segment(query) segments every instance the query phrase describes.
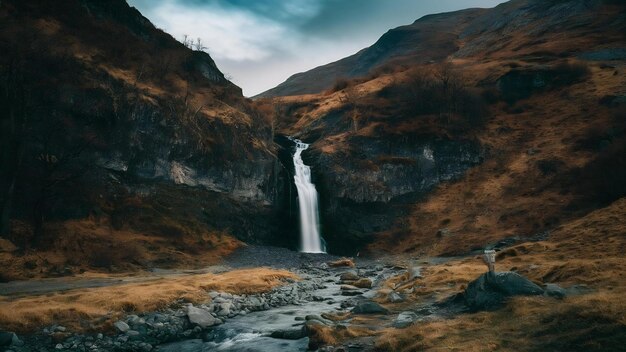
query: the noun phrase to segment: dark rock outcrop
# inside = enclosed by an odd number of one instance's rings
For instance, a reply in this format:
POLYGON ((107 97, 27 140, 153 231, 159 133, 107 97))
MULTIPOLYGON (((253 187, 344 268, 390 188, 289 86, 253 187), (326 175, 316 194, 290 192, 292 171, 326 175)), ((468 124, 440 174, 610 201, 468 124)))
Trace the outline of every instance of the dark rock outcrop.
POLYGON ((479 143, 470 139, 456 140, 437 138, 427 136, 417 139, 407 139, 403 137, 395 139, 355 138, 349 142, 352 155, 348 156, 343 153, 319 153, 314 149, 312 155, 304 155, 313 166, 314 180, 320 194, 322 220, 324 236, 331 252, 353 255, 377 233, 389 228, 408 211, 405 205, 422 197, 442 182, 456 179, 471 167, 480 164, 484 157, 484 151, 479 143))
POLYGON ((389 311, 385 308, 377 303, 370 301, 364 301, 356 304, 356 305, 352 310, 353 313, 358 314, 389 314, 389 311))
POLYGON ((489 272, 484 274, 469 284, 464 293, 464 298, 466 306, 472 311, 493 310, 500 308, 506 301, 510 297, 522 295, 542 295, 545 291, 533 282, 518 274, 513 272, 489 272))

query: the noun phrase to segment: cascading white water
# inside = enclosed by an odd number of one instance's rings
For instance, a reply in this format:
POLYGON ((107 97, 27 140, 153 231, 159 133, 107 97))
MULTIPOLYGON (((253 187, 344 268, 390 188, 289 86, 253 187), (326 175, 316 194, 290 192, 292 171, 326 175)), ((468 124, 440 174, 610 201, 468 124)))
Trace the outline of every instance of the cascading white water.
POLYGON ((301 252, 310 253, 325 253, 325 247, 320 232, 319 224, 318 201, 317 192, 315 186, 311 181, 311 170, 309 166, 305 165, 300 154, 310 146, 297 139, 291 139, 296 145, 296 150, 293 157, 295 172, 294 179, 298 194, 300 215, 301 239, 301 252))

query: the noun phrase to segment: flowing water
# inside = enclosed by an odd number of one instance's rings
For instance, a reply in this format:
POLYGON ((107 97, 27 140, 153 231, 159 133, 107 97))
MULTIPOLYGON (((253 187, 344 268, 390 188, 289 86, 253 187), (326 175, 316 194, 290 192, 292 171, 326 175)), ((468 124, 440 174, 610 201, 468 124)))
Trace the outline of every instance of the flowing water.
POLYGON ((301 236, 301 251, 307 253, 325 253, 325 247, 321 236, 319 223, 318 200, 317 192, 315 186, 311 181, 311 171, 310 167, 304 164, 301 155, 304 150, 308 149, 309 145, 297 139, 291 139, 296 145, 296 150, 293 157, 295 172, 294 180, 297 190, 299 203, 301 236))

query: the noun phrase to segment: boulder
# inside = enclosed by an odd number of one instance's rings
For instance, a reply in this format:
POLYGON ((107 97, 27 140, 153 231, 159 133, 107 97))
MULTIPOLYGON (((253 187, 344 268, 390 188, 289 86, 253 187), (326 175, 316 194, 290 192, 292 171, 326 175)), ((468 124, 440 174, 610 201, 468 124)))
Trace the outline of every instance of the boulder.
POLYGON ((372 287, 372 280, 367 278, 361 278, 353 283, 353 285, 359 288, 366 288, 368 289, 372 287))
POLYGON ((364 301, 356 304, 356 305, 352 310, 353 313, 358 314, 388 314, 389 312, 388 310, 377 303, 370 301, 364 301))
POLYGON ((187 307, 187 316, 190 322, 203 328, 211 327, 212 326, 221 324, 223 322, 219 319, 212 316, 210 312, 206 310, 192 306, 191 305, 187 307))
POLYGON ((400 313, 393 323, 393 326, 397 328, 404 328, 411 325, 418 318, 417 314, 411 311, 406 311, 400 313))
POLYGON ((232 303, 229 302, 219 303, 219 309, 217 313, 218 316, 227 316, 230 314, 231 314, 232 303))
POLYGON ((275 331, 270 334, 270 337, 279 339, 292 340, 297 340, 306 337, 306 329, 307 328, 303 327, 302 328, 290 330, 279 330, 275 331))
POLYGON ((404 301, 405 299, 403 296, 398 293, 394 291, 391 291, 387 296, 387 302, 392 303, 399 303, 404 301))
POLYGON ((359 280, 360 277, 353 271, 347 271, 349 272, 342 273, 340 276, 340 280, 343 281, 355 281, 359 280))
POLYGON ((472 311, 489 310, 494 310, 500 308, 505 302, 507 298, 520 295, 540 295, 544 293, 543 289, 526 278, 514 272, 501 272, 499 273, 489 272, 482 275, 477 279, 469 284, 464 293, 464 300, 467 307, 472 311))
POLYGON ((126 322, 122 321, 118 321, 114 323, 114 327, 119 331, 123 333, 128 332, 126 331, 130 330, 130 327, 126 322))
POLYGON ((319 323, 319 324, 328 326, 333 325, 333 322, 318 315, 307 315, 305 318, 305 319, 307 323, 319 323))

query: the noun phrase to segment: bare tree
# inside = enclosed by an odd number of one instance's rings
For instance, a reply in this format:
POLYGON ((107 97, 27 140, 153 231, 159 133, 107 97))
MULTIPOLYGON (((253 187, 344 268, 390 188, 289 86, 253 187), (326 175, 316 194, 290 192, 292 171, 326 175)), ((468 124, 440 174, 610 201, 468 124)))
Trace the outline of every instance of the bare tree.
POLYGON ((203 51, 208 48, 204 46, 203 45, 202 40, 199 36, 196 40, 195 45, 195 50, 198 51, 203 51))
POLYGON ((193 39, 192 40, 188 34, 184 34, 183 37, 182 44, 186 47, 190 49, 193 49, 194 44, 193 39))

